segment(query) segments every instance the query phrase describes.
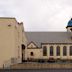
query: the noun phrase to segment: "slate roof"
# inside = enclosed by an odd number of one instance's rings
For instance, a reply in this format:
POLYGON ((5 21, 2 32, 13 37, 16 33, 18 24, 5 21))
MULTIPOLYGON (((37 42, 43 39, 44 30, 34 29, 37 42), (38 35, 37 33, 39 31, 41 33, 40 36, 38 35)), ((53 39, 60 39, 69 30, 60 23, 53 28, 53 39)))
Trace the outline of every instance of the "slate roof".
POLYGON ((72 43, 72 41, 71 34, 68 32, 26 32, 26 34, 28 41, 29 42, 33 41, 34 42, 39 46, 42 44, 40 43, 72 43))

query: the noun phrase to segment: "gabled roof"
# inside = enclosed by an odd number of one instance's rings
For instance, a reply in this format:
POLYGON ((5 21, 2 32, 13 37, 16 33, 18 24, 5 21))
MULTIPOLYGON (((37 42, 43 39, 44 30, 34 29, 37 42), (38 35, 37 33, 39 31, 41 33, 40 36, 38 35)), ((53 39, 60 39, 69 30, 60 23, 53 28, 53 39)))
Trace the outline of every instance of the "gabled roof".
POLYGON ((33 41, 29 42, 30 43, 26 46, 29 47, 31 48, 31 45, 36 48, 38 48, 38 46, 37 46, 33 41))
POLYGON ((40 46, 42 42, 43 43, 72 43, 71 34, 68 32, 26 32, 26 34, 28 41, 29 42, 33 41, 36 45, 40 46))

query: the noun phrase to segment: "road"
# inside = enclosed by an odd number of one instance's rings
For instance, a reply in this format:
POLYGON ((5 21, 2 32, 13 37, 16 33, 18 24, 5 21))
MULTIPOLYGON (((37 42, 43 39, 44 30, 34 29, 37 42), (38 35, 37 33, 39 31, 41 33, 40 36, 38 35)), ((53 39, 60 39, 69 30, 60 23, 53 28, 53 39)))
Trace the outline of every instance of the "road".
POLYGON ((72 69, 28 69, 22 70, 24 69, 20 70, 21 69, 15 70, 11 70, 5 69, 7 70, 1 70, 0 72, 72 72, 72 69))

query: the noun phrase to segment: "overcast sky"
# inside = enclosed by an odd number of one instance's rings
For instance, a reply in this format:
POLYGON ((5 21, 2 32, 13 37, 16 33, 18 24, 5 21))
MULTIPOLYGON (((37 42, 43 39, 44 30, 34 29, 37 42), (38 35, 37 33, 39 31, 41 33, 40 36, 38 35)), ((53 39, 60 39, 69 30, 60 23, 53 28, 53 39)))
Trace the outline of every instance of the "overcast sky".
POLYGON ((15 17, 19 22, 23 21, 24 25, 25 31, 66 31, 65 26, 66 28, 68 20, 72 17, 72 0, 0 0, 0 16, 3 17, 15 17))

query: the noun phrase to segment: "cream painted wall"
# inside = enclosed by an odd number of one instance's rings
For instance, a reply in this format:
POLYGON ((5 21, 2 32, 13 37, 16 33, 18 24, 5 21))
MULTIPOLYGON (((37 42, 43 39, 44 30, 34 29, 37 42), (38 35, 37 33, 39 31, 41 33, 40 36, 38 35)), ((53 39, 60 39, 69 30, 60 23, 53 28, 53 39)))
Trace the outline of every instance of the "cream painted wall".
MULTIPOLYGON (((17 54, 17 58, 19 59, 19 62, 22 62, 22 44, 26 45, 24 46, 27 47, 27 39, 25 35, 23 24, 22 22, 17 24, 16 23, 15 29, 15 33, 14 31, 15 35, 15 42, 17 54)), ((24 51, 23 52, 23 56, 25 60, 26 58, 25 53, 26 47, 24 51)))
POLYGON ((33 49, 34 48, 30 49, 32 48, 29 49, 28 47, 27 52, 27 57, 37 58, 42 59, 50 59, 48 58, 53 57, 55 59, 59 58, 62 59, 72 59, 72 56, 68 55, 70 54, 69 51, 70 53, 69 49, 70 51, 70 46, 72 46, 71 44, 67 44, 69 45, 65 44, 64 45, 62 44, 52 44, 54 45, 50 44, 52 45, 48 44, 46 45, 42 45, 42 48, 40 49, 35 49, 37 48, 33 49), (47 56, 43 56, 43 46, 46 46, 47 48, 47 56), (66 46, 67 48, 67 56, 63 56, 63 46, 66 46), (52 56, 50 56, 50 46, 53 46, 54 50, 54 55, 52 56), (60 56, 57 56, 56 53, 56 47, 59 46, 60 46, 60 56), (34 52, 34 56, 30 56, 30 52, 34 52))
POLYGON ((31 58, 38 59, 42 59, 42 49, 27 49, 27 58, 31 58), (30 53, 33 52, 34 54, 34 56, 31 56, 30 53))
MULTIPOLYGON (((22 38, 22 44, 24 44, 25 45, 25 50, 23 51, 23 58, 24 60, 27 60, 27 44, 28 44, 28 40, 27 40, 26 34, 24 30, 23 23, 21 23, 21 27, 20 28, 22 30, 22 35, 21 38, 22 38)), ((21 35, 21 34, 20 34, 21 35)), ((21 51, 22 51, 22 50, 21 51)), ((21 53, 22 54, 22 53, 21 53)), ((22 55, 21 56, 22 56, 22 55)))
POLYGON ((13 18, 11 22, 11 19, 0 19, 0 67, 2 67, 4 63, 11 59, 11 58, 16 57, 15 54, 16 56, 15 52, 16 54, 15 49, 15 41, 14 36, 15 38, 14 33, 14 29, 15 23, 16 23, 14 19, 13 18), (12 26, 7 26, 10 25, 12 26))
POLYGON ((15 18, 0 18, 0 68, 2 68, 4 64, 6 67, 6 65, 10 65, 11 63, 11 58, 15 58, 18 60, 15 62, 21 63, 22 61, 22 49, 21 44, 25 44, 26 46, 27 42, 26 44, 27 41, 25 36, 25 32, 23 30, 23 23, 18 23, 15 18))

